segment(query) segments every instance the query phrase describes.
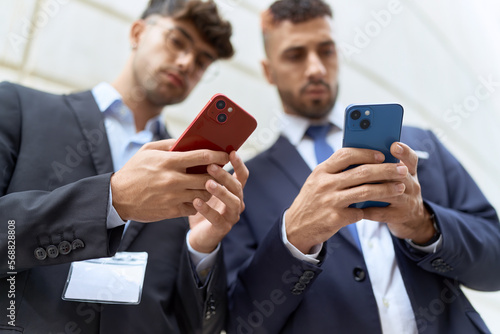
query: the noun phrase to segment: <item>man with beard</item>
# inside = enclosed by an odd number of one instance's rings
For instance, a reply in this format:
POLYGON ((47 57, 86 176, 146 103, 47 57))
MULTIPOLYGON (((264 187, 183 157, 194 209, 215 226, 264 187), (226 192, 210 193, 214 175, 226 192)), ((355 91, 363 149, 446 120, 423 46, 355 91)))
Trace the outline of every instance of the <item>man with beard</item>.
POLYGON ((496 213, 467 173, 431 132, 409 127, 403 129, 401 142, 392 143, 391 152, 401 163, 382 163, 385 155, 375 150, 342 148, 343 109, 336 101, 338 86, 338 60, 332 30, 332 12, 323 0, 279 0, 261 15, 266 58, 262 64, 267 80, 277 88, 283 106, 285 123, 280 137, 270 148, 247 163, 250 175, 244 191, 246 208, 239 221, 223 241, 230 291, 228 333, 487 333, 488 329, 459 288, 459 283, 480 290, 500 290, 500 227, 496 213), (391 203, 386 208, 350 208, 350 204, 363 201, 381 201, 391 203), (318 157, 326 147, 336 151, 323 162, 318 157), (417 150, 423 158, 417 158, 417 150))
MULTIPOLYGON (((60 96, 45 93, 10 83, 0 83, 0 220, 2 313, 0 333, 217 333, 222 329, 226 308, 226 281, 219 243, 237 220, 243 208, 242 189, 249 173, 237 154, 204 150, 188 152, 168 152, 174 141, 170 138, 160 116, 164 106, 184 101, 213 61, 232 56, 231 25, 220 17, 214 2, 193 0, 188 2, 151 1, 142 18, 133 23, 130 32, 131 53, 121 73, 112 84, 102 83, 87 92, 60 96), (113 256, 117 250, 138 261, 138 254, 148 252, 142 297, 129 301, 138 305, 116 305, 122 300, 106 297, 125 287, 133 277, 119 277, 108 286, 98 279, 105 272, 118 275, 127 268, 109 265, 107 259, 101 261, 100 269, 94 274, 85 274, 82 264, 74 261, 113 256), (72 261, 72 275, 84 272, 76 288, 87 287, 76 295, 62 297, 72 261), (208 165, 206 174, 186 174, 186 167, 208 165), (235 172, 232 176, 218 165, 233 164, 235 172), (190 221, 181 217, 190 215, 190 221), (96 291, 97 297, 88 297, 96 291)), ((120 253, 113 264, 127 258, 120 253)))

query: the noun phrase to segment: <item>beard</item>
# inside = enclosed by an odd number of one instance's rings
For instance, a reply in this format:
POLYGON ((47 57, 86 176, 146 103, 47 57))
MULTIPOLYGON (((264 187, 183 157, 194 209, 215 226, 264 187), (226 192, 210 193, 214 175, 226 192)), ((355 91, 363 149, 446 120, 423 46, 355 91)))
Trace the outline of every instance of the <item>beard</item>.
POLYGON ((316 120, 325 118, 331 112, 336 101, 338 90, 338 85, 335 86, 333 91, 330 86, 330 85, 323 81, 318 82, 310 82, 300 89, 299 95, 295 95, 292 91, 277 90, 284 105, 287 106, 292 113, 307 118, 316 120), (320 84, 325 86, 330 93, 326 98, 306 100, 302 96, 308 87, 313 84, 315 85, 320 84))
POLYGON ((152 104, 158 106, 164 107, 164 106, 176 104, 181 102, 185 100, 186 96, 182 95, 175 95, 169 94, 170 87, 164 84, 162 88, 158 84, 157 87, 151 88, 145 88, 145 91, 144 91, 146 99, 152 104))
POLYGON ((179 103, 185 100, 189 92, 187 91, 186 87, 177 87, 168 82, 162 77, 160 77, 158 73, 168 71, 175 72, 177 75, 183 77, 185 83, 187 81, 183 74, 179 73, 170 67, 163 67, 159 69, 149 68, 146 66, 141 66, 137 58, 134 61, 133 75, 135 84, 133 88, 133 98, 138 102, 146 100, 152 105, 160 107, 179 103))
POLYGON ((165 106, 179 103, 185 100, 188 95, 185 88, 181 88, 174 86, 169 83, 160 80, 153 76, 147 78, 142 86, 144 90, 145 98, 152 104, 158 106, 165 106))

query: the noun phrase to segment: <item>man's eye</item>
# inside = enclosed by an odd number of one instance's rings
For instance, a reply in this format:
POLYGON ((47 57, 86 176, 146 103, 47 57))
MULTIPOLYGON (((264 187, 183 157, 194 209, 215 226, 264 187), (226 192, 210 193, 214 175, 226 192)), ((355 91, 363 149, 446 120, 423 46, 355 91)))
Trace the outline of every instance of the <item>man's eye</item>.
POLYGON ((207 56, 203 54, 199 54, 196 58, 196 65, 199 69, 204 70, 205 70, 212 64, 213 60, 212 58, 207 56))
POLYGON ((304 53, 299 51, 289 51, 291 52, 287 52, 284 56, 285 56, 285 59, 292 61, 297 61, 301 60, 304 56, 304 53))
POLYGON ((336 50, 334 46, 332 45, 328 46, 321 47, 319 51, 320 55, 328 57, 328 56, 332 56, 336 54, 336 50))
POLYGON ((173 49, 176 50, 181 50, 179 51, 186 50, 188 47, 188 41, 177 34, 173 31, 167 35, 167 43, 168 47, 173 49))
POLYGON ((200 59, 199 58, 196 62, 196 64, 200 69, 205 70, 210 64, 210 62, 206 60, 200 59))
POLYGON ((173 46, 179 49, 183 49, 184 47, 184 43, 183 41, 179 39, 174 36, 170 38, 171 42, 173 46))

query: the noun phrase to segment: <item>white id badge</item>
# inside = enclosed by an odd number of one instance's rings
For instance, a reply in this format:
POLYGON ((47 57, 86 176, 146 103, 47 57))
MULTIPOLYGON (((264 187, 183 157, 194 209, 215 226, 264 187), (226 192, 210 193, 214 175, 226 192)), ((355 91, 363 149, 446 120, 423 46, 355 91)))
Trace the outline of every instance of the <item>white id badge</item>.
POLYGON ((62 300, 113 304, 139 304, 141 297, 148 254, 145 252, 119 252, 110 258, 101 258, 82 261, 72 263, 62 296, 62 300))

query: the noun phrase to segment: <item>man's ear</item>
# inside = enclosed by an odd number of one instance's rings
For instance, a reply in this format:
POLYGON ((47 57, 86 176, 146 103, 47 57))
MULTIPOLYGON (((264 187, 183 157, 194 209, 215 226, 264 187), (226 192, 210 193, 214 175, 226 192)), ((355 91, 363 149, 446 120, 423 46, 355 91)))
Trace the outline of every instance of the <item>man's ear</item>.
POLYGON ((273 78, 272 67, 271 67, 269 59, 265 59, 261 61, 261 63, 263 70, 265 76, 268 82, 269 83, 273 85, 275 84, 275 82, 273 78))
POLYGON ((146 21, 141 19, 142 20, 137 20, 133 22, 131 28, 129 37, 130 43, 132 49, 136 49, 141 39, 142 35, 146 28, 146 21))

